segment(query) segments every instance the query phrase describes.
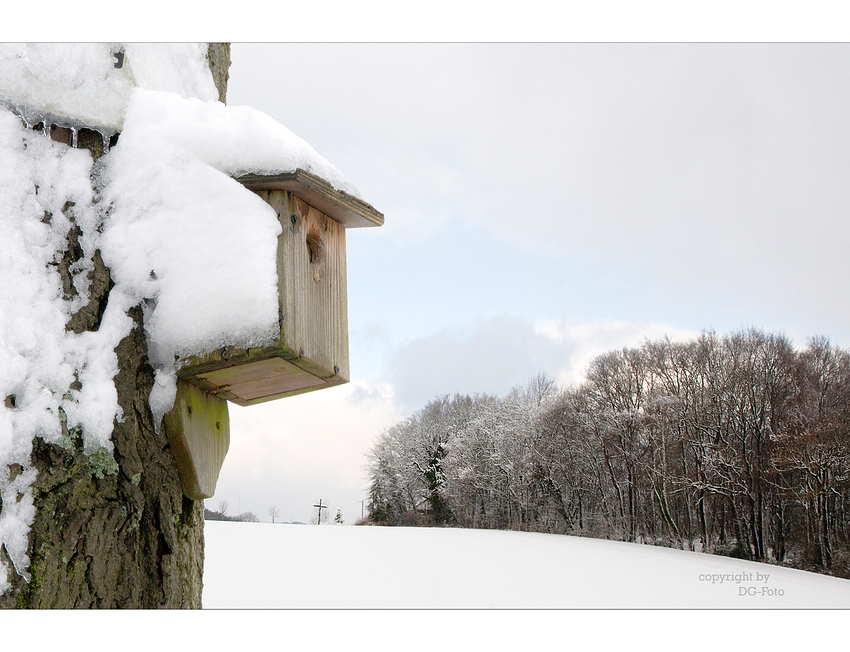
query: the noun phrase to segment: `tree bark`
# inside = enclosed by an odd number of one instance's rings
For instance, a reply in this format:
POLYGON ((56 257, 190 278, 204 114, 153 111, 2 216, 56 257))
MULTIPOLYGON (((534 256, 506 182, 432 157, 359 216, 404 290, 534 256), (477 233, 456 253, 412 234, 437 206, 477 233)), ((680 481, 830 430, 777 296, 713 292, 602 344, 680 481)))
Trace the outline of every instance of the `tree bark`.
MULTIPOLYGON (((31 463, 39 473, 33 488, 36 513, 29 535, 29 582, 13 571, 9 572, 10 589, 0 596, 0 608, 201 608, 202 600, 204 530, 203 503, 184 497, 174 456, 169 446, 164 423, 157 433, 147 401, 155 379, 149 360, 140 307, 130 310, 135 325, 116 350, 120 370, 114 380, 123 417, 115 421, 112 436, 114 455, 85 455, 80 433, 62 426, 68 442, 65 447, 34 439, 31 463)), ((73 316, 66 329, 78 332, 97 331, 112 288, 109 271, 96 254, 88 305, 73 316)), ((210 44, 208 59, 220 97, 224 102, 230 58, 228 44, 210 44)), ((75 227, 71 231, 66 252, 58 267, 66 293, 73 293, 69 268, 82 255, 77 242, 81 232, 75 227)), ((12 567, 4 549, 0 545, 0 559, 12 567)), ((10 469, 14 475, 23 469, 10 469)))
POLYGON ((156 434, 147 400, 153 384, 153 371, 148 362, 140 308, 133 309, 134 329, 117 348, 120 370, 115 380, 124 420, 113 429, 114 461, 84 455, 79 435, 64 429, 72 444, 69 450, 35 439, 31 462, 39 472, 34 488, 37 511, 30 533, 30 582, 15 575, 11 590, 0 598, 0 606, 26 608, 201 608, 203 559, 203 505, 184 497, 176 465, 163 428, 156 434))
POLYGON ((219 100, 224 104, 226 100, 227 85, 229 77, 229 70, 231 63, 231 48, 230 43, 209 43, 207 58, 214 82, 219 93, 219 100))

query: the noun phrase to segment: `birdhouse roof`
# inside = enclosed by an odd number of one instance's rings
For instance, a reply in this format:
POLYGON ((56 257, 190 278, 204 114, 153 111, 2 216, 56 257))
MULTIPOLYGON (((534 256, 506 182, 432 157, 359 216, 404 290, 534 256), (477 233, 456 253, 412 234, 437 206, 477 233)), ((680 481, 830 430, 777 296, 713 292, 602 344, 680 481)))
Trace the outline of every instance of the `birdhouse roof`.
POLYGON ((384 222, 384 215, 368 203, 341 190, 337 190, 329 183, 320 177, 299 168, 292 172, 268 175, 256 174, 247 174, 235 178, 247 188, 254 191, 269 190, 284 190, 290 192, 338 222, 347 228, 368 227, 381 226, 384 222))

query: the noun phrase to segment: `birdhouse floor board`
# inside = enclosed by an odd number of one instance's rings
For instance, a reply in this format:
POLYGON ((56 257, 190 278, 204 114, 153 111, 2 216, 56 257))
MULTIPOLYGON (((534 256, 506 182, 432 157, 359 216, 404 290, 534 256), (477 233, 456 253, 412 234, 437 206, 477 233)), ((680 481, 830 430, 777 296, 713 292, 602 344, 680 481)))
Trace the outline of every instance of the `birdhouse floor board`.
POLYGON ((277 378, 264 379, 231 385, 226 389, 245 401, 249 401, 277 394, 281 394, 296 390, 304 389, 321 385, 326 385, 325 381, 308 374, 302 374, 295 377, 290 377, 290 383, 286 386, 277 378))
POLYGON ((312 388, 317 389, 339 383, 342 379, 335 382, 333 378, 326 380, 316 376, 286 360, 277 357, 200 373, 193 377, 187 377, 188 381, 200 386, 206 390, 241 405, 248 405, 304 391, 312 388))
POLYGON ((198 374, 198 377, 204 379, 218 387, 231 386, 242 383, 272 379, 283 375, 290 376, 306 373, 290 362, 281 358, 271 358, 237 366, 226 367, 216 370, 198 374))

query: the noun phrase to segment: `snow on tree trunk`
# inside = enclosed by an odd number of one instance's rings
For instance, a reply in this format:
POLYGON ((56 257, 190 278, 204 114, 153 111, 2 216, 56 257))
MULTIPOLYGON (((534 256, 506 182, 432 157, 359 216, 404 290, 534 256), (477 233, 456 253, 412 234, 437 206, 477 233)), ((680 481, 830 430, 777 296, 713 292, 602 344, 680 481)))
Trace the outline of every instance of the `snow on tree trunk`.
MULTIPOLYGON (((46 256, 54 249, 49 272, 39 280, 47 285, 17 299, 30 299, 32 306, 14 305, 14 297, 3 297, 19 311, 20 327, 6 324, 5 333, 22 337, 29 328, 34 335, 33 352, 19 346, 16 357, 6 350, 7 358, 20 362, 19 374, 3 369, 7 432, 6 443, 20 449, 5 457, 0 509, 1 561, 9 573, 0 606, 46 608, 132 607, 201 607, 203 560, 203 522, 201 505, 184 499, 175 462, 163 430, 156 434, 148 400, 154 381, 143 328, 142 311, 137 306, 124 315, 110 295, 117 291, 98 252, 83 244, 99 226, 83 190, 71 194, 68 178, 78 181, 87 168, 75 168, 64 177, 45 172, 44 185, 34 192, 33 211, 45 209, 41 220, 46 256), (76 308, 61 332, 56 332, 64 313, 76 308), (68 364, 70 358, 89 354, 84 364, 68 364), (48 296, 51 286, 62 298, 48 296), (120 337, 126 325, 130 334, 120 337)), ((37 135, 27 135, 19 155, 43 156, 42 161, 85 165, 82 152, 66 151, 37 135)), ((32 260, 34 275, 38 273, 38 260, 32 260)), ((15 225, 5 224, 8 233, 15 225)))

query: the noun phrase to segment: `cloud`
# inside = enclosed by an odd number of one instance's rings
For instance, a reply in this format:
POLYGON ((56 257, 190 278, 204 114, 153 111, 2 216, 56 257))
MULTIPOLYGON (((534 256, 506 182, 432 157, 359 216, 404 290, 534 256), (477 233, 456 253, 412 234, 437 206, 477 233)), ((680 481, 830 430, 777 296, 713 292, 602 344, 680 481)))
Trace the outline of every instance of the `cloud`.
POLYGON ((647 340, 660 340, 666 337, 673 341, 682 341, 698 336, 697 332, 657 323, 638 323, 611 321, 595 322, 583 322, 565 319, 566 320, 544 320, 535 323, 536 335, 548 338, 554 347, 560 347, 563 353, 568 353, 568 361, 556 373, 556 380, 563 385, 574 385, 582 382, 586 368, 595 357, 606 352, 627 347, 637 347, 647 340))
MULTIPOLYGON (((645 286, 663 286, 667 293, 698 297, 716 313, 731 305, 741 318, 830 335, 847 342, 850 307, 835 301, 850 270, 850 259, 842 250, 850 234, 850 196, 847 192, 850 88, 843 82, 850 58, 850 49, 840 44, 696 44, 295 44, 271 50, 257 44, 237 47, 232 74, 235 95, 272 61, 300 60, 284 72, 292 86, 303 89, 310 102, 284 102, 279 120, 304 137, 357 183, 367 200, 387 213, 386 234, 367 234, 357 246, 377 258, 390 247, 434 239, 437 232, 463 223, 501 238, 519 251, 575 261, 615 260, 640 270, 645 286)), ((277 86, 257 82, 249 101, 257 106, 274 103, 277 86)))
POLYGON ((673 339, 685 339, 697 333, 659 324, 618 322, 581 322, 569 320, 553 320, 539 321, 503 313, 487 319, 480 319, 415 339, 400 346, 390 356, 388 375, 395 389, 398 402, 404 410, 413 411, 439 395, 486 393, 501 395, 540 372, 547 373, 563 385, 580 383, 587 364, 597 355, 611 349, 639 345, 645 339, 658 339, 666 335, 673 339))

